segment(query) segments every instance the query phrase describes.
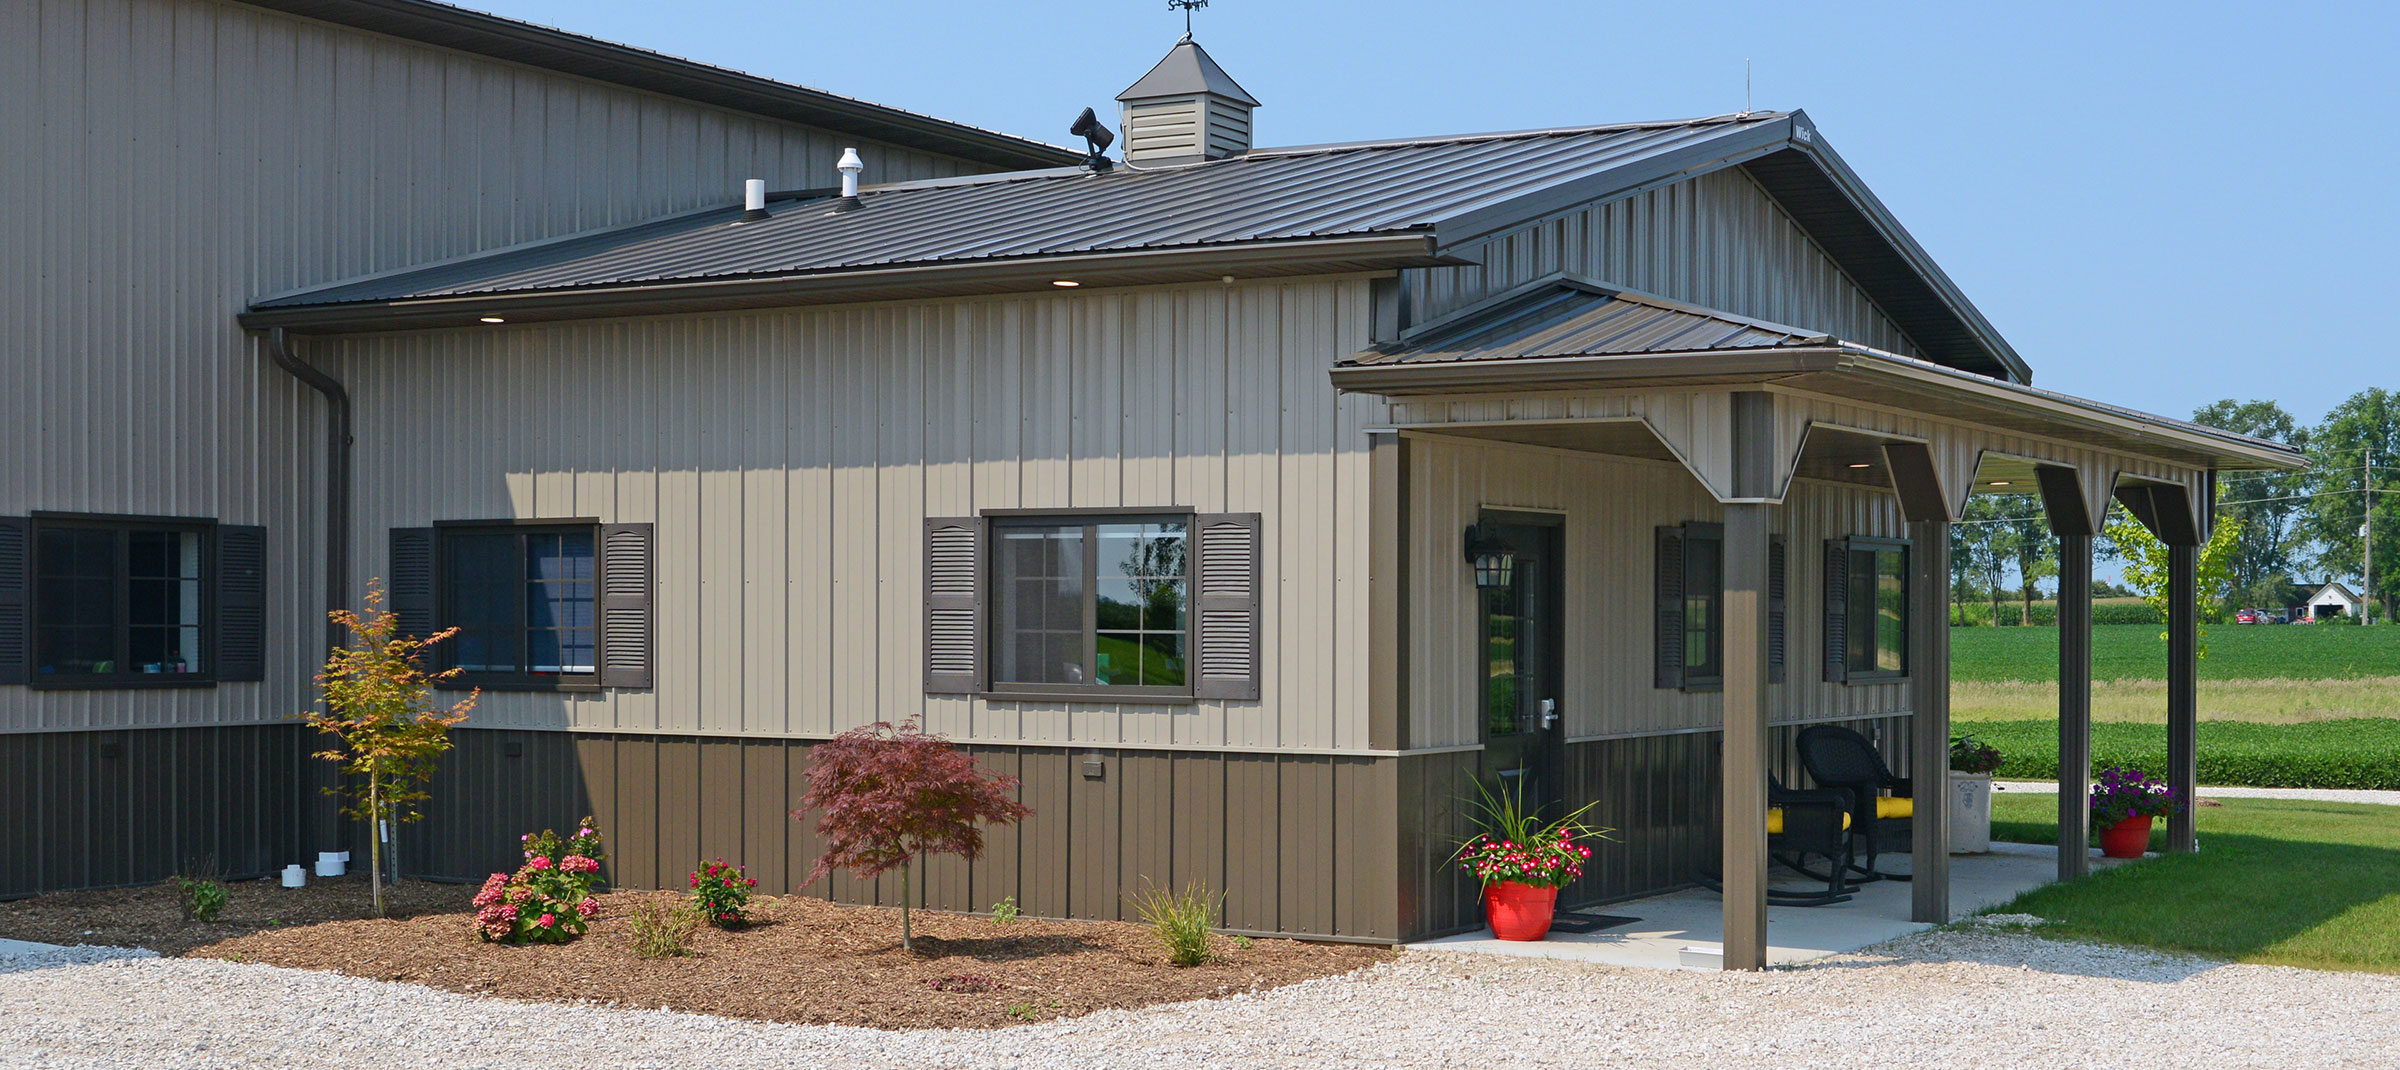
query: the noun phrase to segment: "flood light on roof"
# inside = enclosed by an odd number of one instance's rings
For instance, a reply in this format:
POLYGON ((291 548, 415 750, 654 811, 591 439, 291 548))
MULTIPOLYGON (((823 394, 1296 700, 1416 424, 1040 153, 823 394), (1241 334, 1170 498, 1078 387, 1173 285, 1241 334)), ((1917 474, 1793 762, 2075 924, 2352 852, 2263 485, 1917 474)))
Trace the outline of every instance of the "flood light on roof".
POLYGON ((504 317, 487 315, 479 318, 480 322, 487 324, 500 324, 506 322, 504 317))

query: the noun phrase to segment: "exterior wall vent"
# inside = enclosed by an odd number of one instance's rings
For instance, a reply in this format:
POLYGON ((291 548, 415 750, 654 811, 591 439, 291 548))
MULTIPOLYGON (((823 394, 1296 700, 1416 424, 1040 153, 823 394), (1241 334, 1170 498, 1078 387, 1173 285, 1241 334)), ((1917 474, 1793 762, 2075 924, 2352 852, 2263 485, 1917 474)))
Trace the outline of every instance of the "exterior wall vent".
POLYGON ((1178 43, 1149 73, 1119 95, 1126 162, 1133 164, 1183 160, 1220 159, 1238 155, 1252 147, 1251 111, 1260 103, 1233 81, 1197 43, 1187 40, 1178 43))

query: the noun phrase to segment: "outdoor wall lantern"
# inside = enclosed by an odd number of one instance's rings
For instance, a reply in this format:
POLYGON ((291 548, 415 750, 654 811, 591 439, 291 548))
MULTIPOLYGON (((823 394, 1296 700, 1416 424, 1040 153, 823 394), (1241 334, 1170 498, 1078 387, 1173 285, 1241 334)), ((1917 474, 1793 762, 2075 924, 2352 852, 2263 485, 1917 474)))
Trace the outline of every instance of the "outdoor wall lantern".
POLYGON ((1509 588, 1513 582, 1514 552, 1507 544, 1484 535, 1480 525, 1469 525, 1464 532, 1464 556, 1472 569, 1476 587, 1481 590, 1500 590, 1509 588))

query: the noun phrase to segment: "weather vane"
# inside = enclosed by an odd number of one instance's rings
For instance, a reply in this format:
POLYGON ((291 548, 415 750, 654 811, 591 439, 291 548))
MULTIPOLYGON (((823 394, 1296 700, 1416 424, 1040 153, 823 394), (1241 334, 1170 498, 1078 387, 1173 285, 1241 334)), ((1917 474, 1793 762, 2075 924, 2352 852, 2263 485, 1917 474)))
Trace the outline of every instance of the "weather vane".
POLYGON ((1210 0, 1166 0, 1169 10, 1182 9, 1186 19, 1186 30, 1182 40, 1187 42, 1193 40, 1192 12, 1197 9, 1207 7, 1210 0))

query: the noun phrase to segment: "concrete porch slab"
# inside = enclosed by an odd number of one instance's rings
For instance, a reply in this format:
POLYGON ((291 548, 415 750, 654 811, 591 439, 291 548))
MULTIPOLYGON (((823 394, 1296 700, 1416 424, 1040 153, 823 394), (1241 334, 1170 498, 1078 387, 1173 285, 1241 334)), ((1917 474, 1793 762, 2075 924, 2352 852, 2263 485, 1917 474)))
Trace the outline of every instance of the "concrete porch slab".
MULTIPOLYGON (((1554 933, 1537 942, 1499 941, 1484 930, 1405 945, 1428 950, 1551 958, 1660 969, 1716 969, 1722 954, 1722 901, 1716 892, 1686 889, 1664 895, 1591 908, 1594 912, 1637 918, 1633 923, 1589 934, 1554 933)), ((1769 906, 1769 964, 1787 965, 1849 952, 1933 927, 1911 920, 1910 884, 1885 880, 1860 887, 1850 902, 1818 907, 1769 906)), ((1989 854, 1952 856, 1952 920, 1964 918, 2055 880, 2057 861, 2056 847, 1997 843, 1989 854)), ((2092 852, 2094 868, 2117 864, 2092 852)))

